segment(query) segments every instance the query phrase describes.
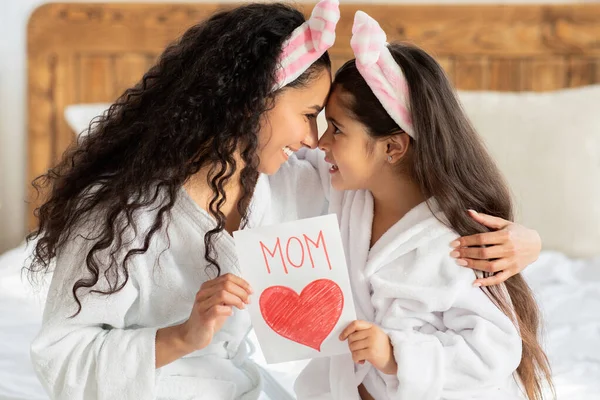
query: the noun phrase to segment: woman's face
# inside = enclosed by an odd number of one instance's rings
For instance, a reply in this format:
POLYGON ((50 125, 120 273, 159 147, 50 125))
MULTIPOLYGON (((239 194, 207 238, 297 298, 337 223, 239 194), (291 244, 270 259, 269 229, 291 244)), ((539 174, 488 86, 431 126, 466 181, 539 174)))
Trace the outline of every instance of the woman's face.
POLYGON ((286 88, 276 98, 274 107, 266 113, 261 123, 259 135, 259 172, 267 174, 274 174, 289 157, 294 152, 305 146, 315 148, 318 141, 317 116, 324 107, 331 85, 331 73, 324 67, 321 72, 311 80, 307 86, 298 88, 286 88))
POLYGON ((319 141, 319 146, 326 154, 326 161, 332 165, 330 169, 332 187, 338 190, 351 190, 368 189, 374 180, 378 180, 378 176, 385 167, 385 153, 385 148, 381 149, 381 143, 374 142, 370 137, 365 126, 350 116, 349 110, 345 106, 346 102, 350 100, 349 95, 336 88, 329 97, 326 107, 326 117, 328 124, 327 129, 319 141))

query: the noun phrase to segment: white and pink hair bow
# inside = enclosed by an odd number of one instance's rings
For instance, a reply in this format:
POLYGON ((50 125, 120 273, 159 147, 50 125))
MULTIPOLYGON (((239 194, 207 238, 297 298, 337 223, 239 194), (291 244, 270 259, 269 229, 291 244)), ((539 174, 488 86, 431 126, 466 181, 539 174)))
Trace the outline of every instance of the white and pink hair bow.
POLYGON ((402 130, 412 137, 415 138, 409 107, 409 97, 407 81, 402 70, 393 57, 388 48, 386 35, 377 21, 362 11, 358 11, 355 16, 352 32, 351 46, 355 55, 357 69, 386 111, 402 130))
POLYGON ((289 39, 284 42, 279 62, 280 69, 277 72, 277 82, 273 90, 279 89, 294 81, 303 73, 329 49, 334 44, 336 25, 340 18, 339 0, 321 0, 313 9, 311 16, 308 20, 293 31, 289 39))

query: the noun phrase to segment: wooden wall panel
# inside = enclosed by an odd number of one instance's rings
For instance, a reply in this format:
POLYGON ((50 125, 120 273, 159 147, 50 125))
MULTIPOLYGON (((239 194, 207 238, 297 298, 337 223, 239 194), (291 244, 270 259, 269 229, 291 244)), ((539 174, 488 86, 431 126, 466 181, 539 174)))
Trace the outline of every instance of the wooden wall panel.
POLYGON ((57 64, 56 55, 43 53, 34 55, 29 57, 29 63, 36 65, 35 69, 29 69, 28 90, 28 108, 29 112, 28 125, 28 179, 26 183, 27 197, 30 201, 28 212, 28 226, 32 228, 32 222, 36 222, 32 212, 36 204, 40 204, 43 198, 37 195, 31 185, 33 179, 45 171, 54 163, 54 157, 57 152, 56 145, 57 128, 56 124, 57 114, 54 98, 56 66, 57 64))
POLYGON ((92 49, 98 52, 127 52, 136 51, 150 53, 158 52, 184 32, 190 26, 204 19, 219 10, 233 7, 234 4, 217 4, 203 3, 199 4, 153 3, 149 4, 137 3, 48 3, 37 8, 31 16, 28 28, 28 50, 36 52, 48 49, 71 51, 88 51, 92 49))
POLYGON ((115 56, 115 79, 113 91, 119 97, 125 90, 138 82, 151 65, 152 59, 153 57, 146 54, 132 53, 134 54, 122 54, 115 56))
POLYGON ((83 54, 78 57, 78 74, 79 78, 78 87, 78 102, 85 103, 91 103, 115 100, 115 93, 114 89, 116 80, 115 67, 115 59, 113 55, 95 54, 83 54))
POLYGON ((446 74, 450 79, 454 81, 455 71, 455 62, 454 58, 445 56, 435 56, 437 60, 446 73, 446 74))
POLYGON ((586 85, 587 83, 595 80, 595 61, 596 60, 576 57, 571 57, 567 59, 566 74, 566 86, 571 87, 577 87, 586 85))
POLYGON ((455 59, 455 67, 454 82, 457 88, 464 90, 478 90, 487 89, 489 86, 489 81, 488 77, 489 73, 489 60, 485 57, 459 57, 455 59))
POLYGON ((489 89, 501 91, 517 91, 521 90, 521 71, 520 67, 521 63, 518 59, 496 58, 489 61, 489 89))
POLYGON ((551 58, 549 59, 537 58, 531 60, 523 61, 521 70, 522 76, 522 90, 527 91, 547 91, 560 89, 566 87, 567 62, 562 58, 551 58))
POLYGON ((55 71, 54 108, 53 106, 55 125, 55 144, 52 157, 54 164, 58 162, 62 154, 72 142, 74 135, 63 116, 64 108, 73 103, 73 99, 77 96, 78 83, 74 77, 78 75, 75 55, 66 53, 56 55, 57 61, 55 71))
POLYGON ((543 15, 544 23, 544 42, 549 49, 552 49, 555 54, 572 55, 598 55, 600 52, 599 37, 600 39, 600 7, 597 5, 588 6, 580 4, 573 4, 560 7, 544 6, 540 8, 540 14, 543 15))

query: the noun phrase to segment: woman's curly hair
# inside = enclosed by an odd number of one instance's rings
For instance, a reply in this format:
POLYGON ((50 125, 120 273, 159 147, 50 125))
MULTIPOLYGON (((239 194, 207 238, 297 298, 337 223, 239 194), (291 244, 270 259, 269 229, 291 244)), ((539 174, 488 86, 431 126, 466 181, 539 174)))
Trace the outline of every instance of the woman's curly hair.
MULTIPOLYGON (((81 311, 80 289, 107 295, 118 292, 128 281, 127 263, 132 256, 146 252, 154 234, 165 226, 183 184, 202 168, 208 170, 209 186, 213 193, 208 210, 215 219, 216 227, 205 234, 205 259, 220 275, 212 240, 224 229, 225 218, 220 208, 226 200, 224 188, 238 168, 234 155, 240 150, 243 164, 240 174, 242 192, 238 207, 244 225, 247 220, 247 210, 258 176, 258 135, 261 117, 272 107, 277 93, 272 92, 283 42, 305 19, 299 11, 287 5, 277 4, 252 4, 219 13, 187 30, 180 39, 168 46, 158 60, 135 86, 125 91, 104 115, 94 120, 88 128, 86 138, 71 146, 56 166, 32 182, 38 192, 48 189, 48 199, 36 211, 40 227, 28 236, 28 240, 37 239, 29 271, 31 276, 47 271, 58 250, 71 238, 75 227, 93 219, 93 244, 85 257, 87 273, 73 284, 72 293, 78 307, 76 315, 81 311), (129 248, 119 263, 117 254, 127 243, 123 233, 131 228, 137 233, 134 214, 149 207, 156 211, 155 217, 140 246, 129 248), (101 273, 107 278, 108 289, 95 288, 101 273), (99 262, 101 252, 110 254, 99 262)), ((304 86, 324 68, 330 68, 330 57, 326 53, 302 75, 285 88, 304 86)))

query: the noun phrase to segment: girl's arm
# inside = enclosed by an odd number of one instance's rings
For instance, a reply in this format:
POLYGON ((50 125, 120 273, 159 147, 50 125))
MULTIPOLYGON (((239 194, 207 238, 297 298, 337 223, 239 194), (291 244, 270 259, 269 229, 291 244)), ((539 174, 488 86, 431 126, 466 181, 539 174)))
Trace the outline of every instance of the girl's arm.
POLYGON ((521 360, 521 340, 516 326, 487 297, 483 290, 472 286, 471 272, 456 265, 450 257, 434 259, 431 255, 434 250, 425 250, 417 259, 413 271, 428 269, 427 275, 410 272, 406 275, 392 268, 380 272, 371 279, 374 294, 372 302, 378 307, 376 321, 389 336, 397 370, 395 374, 378 373, 386 383, 386 390, 390 399, 411 399, 468 398, 473 394, 488 390, 497 392, 499 388, 505 386, 521 360))

